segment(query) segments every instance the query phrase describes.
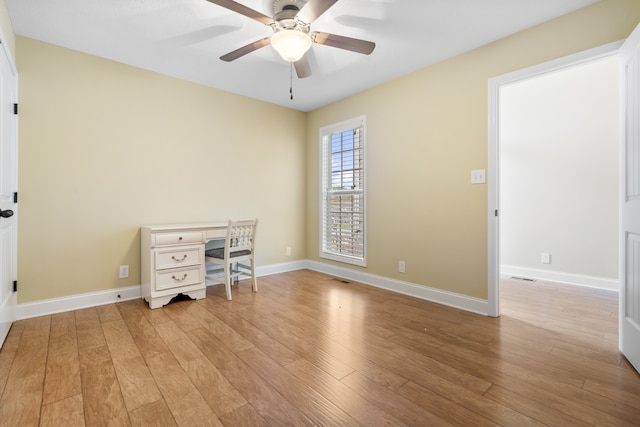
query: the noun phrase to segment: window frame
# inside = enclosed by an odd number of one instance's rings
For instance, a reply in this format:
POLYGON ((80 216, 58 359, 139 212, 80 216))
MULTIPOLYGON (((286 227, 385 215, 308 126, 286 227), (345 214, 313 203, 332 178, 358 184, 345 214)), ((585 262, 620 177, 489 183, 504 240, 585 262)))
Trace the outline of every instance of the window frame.
POLYGON ((367 180, 366 174, 367 168, 366 151, 366 117, 365 115, 322 127, 319 131, 319 247, 319 257, 322 258, 358 266, 366 267, 367 253, 366 245, 367 241, 367 220, 366 216, 367 207, 366 198, 367 180), (362 257, 332 251, 327 247, 326 228, 328 223, 327 210, 331 204, 328 202, 330 194, 351 194, 361 194, 361 209, 362 257), (331 173, 331 139, 332 135, 359 128, 361 136, 362 188, 357 190, 346 191, 329 189, 331 173))

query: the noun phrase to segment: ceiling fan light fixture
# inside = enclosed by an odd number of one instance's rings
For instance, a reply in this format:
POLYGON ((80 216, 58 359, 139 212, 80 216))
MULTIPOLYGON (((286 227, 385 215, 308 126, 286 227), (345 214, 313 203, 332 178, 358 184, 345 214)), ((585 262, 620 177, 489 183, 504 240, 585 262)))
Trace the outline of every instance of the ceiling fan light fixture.
POLYGON ((283 29, 273 34, 271 38, 271 44, 284 60, 292 63, 297 61, 302 58, 307 51, 311 47, 312 41, 308 33, 295 29, 283 29))

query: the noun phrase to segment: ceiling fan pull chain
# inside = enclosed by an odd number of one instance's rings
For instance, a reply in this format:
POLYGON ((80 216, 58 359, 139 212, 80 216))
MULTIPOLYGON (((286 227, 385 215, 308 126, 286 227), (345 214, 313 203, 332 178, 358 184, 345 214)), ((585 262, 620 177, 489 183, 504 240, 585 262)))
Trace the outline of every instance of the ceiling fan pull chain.
POLYGON ((294 63, 290 62, 290 99, 293 100, 293 90, 292 85, 293 77, 292 79, 293 69, 293 64, 294 63))

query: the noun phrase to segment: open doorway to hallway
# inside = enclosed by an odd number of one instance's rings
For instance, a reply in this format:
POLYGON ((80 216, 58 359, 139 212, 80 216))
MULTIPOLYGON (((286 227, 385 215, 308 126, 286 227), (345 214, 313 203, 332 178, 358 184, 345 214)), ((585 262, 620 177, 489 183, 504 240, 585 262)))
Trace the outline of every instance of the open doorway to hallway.
MULTIPOLYGON (((613 55, 518 81, 500 88, 499 134, 500 198, 500 314, 571 337, 572 351, 601 352, 614 359, 618 353, 618 190, 619 186, 618 147, 619 130, 618 57, 613 55)), ((621 363, 623 357, 608 362, 621 363)))
POLYGON ((489 258, 488 315, 500 316, 499 280, 502 275, 617 289, 617 217, 619 188, 617 159, 618 147, 618 51, 622 41, 607 45, 489 79, 489 152, 488 167, 491 172, 488 179, 489 219, 489 258), (589 72, 592 67, 601 70, 607 78, 596 78, 589 72))
POLYGON ((618 284, 618 186, 619 182, 618 153, 619 102, 618 97, 618 61, 616 55, 606 57, 518 81, 500 88, 499 132, 500 192, 500 276, 542 280, 617 290, 618 284))

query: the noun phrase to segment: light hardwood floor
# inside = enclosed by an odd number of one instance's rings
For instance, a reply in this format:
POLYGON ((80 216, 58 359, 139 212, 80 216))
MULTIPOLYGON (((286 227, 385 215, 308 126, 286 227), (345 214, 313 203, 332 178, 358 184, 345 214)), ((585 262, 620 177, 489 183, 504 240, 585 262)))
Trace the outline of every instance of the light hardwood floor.
POLYGON ((617 351, 617 294, 548 283, 505 280, 501 287, 502 318, 489 318, 304 270, 259 278, 259 293, 251 293, 246 282, 234 287, 234 301, 227 301, 222 287, 209 287, 207 299, 174 303, 151 311, 141 299, 15 322, 0 353, 0 426, 124 426, 128 425, 183 426, 307 426, 403 426, 477 425, 640 426, 640 377, 617 351))

